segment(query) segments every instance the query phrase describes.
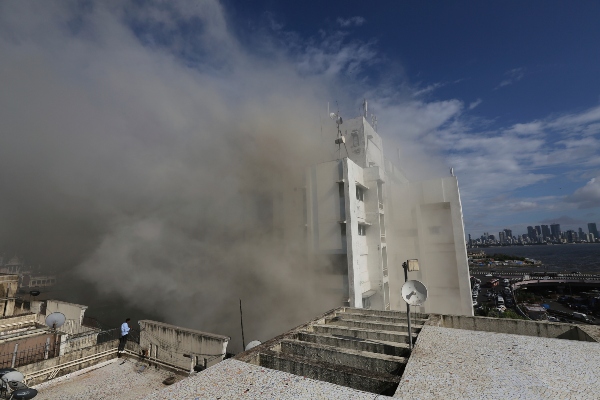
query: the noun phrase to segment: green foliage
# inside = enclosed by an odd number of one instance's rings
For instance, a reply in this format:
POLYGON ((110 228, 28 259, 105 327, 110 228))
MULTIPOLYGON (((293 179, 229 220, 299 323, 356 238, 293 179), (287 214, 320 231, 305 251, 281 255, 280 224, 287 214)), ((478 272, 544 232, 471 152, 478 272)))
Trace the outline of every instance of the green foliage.
POLYGON ((500 253, 496 253, 489 257, 489 258, 493 259, 496 261, 503 261, 514 260, 525 261, 525 258, 516 256, 503 254, 500 253))
POLYGON ((526 319, 515 312, 515 311, 511 309, 507 309, 504 313, 500 314, 500 318, 515 319, 526 319))

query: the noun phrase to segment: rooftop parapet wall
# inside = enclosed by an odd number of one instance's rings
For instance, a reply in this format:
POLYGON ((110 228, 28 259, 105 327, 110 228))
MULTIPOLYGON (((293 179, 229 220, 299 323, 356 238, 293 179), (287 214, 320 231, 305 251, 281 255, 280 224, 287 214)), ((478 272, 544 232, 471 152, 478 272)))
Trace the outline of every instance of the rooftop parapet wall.
POLYGON ((502 319, 487 317, 476 317, 452 315, 446 315, 432 314, 426 325, 438 326, 442 327, 478 331, 502 333, 529 336, 596 342, 600 341, 600 329, 594 327, 589 329, 587 326, 561 323, 544 322, 510 319, 502 319))
POLYGON ((189 329, 150 320, 141 320, 140 325, 140 348, 148 352, 150 360, 154 359, 167 362, 182 368, 190 369, 192 365, 198 364, 209 367, 223 360, 226 353, 227 346, 230 338, 226 336, 189 329))

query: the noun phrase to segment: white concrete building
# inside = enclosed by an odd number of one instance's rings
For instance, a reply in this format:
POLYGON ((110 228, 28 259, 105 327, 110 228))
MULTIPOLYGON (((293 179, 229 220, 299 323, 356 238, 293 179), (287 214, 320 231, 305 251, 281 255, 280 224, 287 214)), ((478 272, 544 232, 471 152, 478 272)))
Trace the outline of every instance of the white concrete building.
MULTIPOLYGON (((429 297, 423 307, 417 307, 417 312, 473 315, 468 265, 464 237, 463 218, 457 179, 453 176, 418 182, 409 181, 400 170, 384 157, 382 140, 363 116, 342 123, 340 129, 346 145, 340 144, 337 159, 310 166, 306 175, 306 211, 307 243, 314 265, 318 265, 318 285, 339 294, 340 305, 386 310, 405 310, 406 304, 399 293, 404 282, 403 262, 409 259, 419 259, 420 271, 409 273, 409 279, 418 279, 428 287, 429 297)), ((331 136, 332 151, 339 147, 332 142, 336 136, 331 136)))

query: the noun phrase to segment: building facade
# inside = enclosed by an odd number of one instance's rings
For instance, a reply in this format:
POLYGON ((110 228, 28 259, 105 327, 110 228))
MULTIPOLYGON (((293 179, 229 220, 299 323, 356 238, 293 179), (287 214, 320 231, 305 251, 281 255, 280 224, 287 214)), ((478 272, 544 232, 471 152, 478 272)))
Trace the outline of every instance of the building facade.
POLYGON ((417 307, 417 311, 473 315, 461 202, 457 179, 453 175, 438 179, 423 181, 409 181, 399 168, 384 156, 383 141, 363 116, 343 123, 340 129, 337 144, 331 143, 332 150, 337 150, 338 158, 310 166, 306 174, 306 225, 309 254, 313 261, 310 265, 319 265, 317 283, 339 293, 340 305, 383 310, 405 310, 406 304, 401 297, 401 288, 404 282, 403 262, 409 259, 419 259, 420 271, 409 272, 409 279, 418 279, 428 287, 429 298, 423 307, 417 307))

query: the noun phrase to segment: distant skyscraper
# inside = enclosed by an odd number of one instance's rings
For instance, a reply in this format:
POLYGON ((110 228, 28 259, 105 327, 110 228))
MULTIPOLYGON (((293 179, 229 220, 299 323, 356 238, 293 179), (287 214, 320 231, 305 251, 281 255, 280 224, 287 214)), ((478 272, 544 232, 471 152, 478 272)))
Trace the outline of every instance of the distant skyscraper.
POLYGON ((594 238, 598 238, 599 237, 598 232, 596 225, 596 223, 588 223, 588 229, 589 233, 590 233, 594 235, 594 238))
POLYGON ((551 233, 548 225, 541 225, 541 227, 543 239, 546 239, 550 237, 551 235, 551 233))
POLYGON ((512 239, 513 235, 512 234, 512 230, 508 229, 504 229, 504 232, 507 240, 512 239))
POLYGON ((535 226, 535 229, 537 233, 537 236, 542 236, 542 231, 540 226, 535 226))
POLYGON ((553 237, 553 238, 557 240, 561 238, 561 235, 560 224, 551 224, 550 227, 551 234, 553 237))
POLYGON ((582 240, 586 240, 586 234, 584 233, 582 228, 579 228, 578 231, 579 240, 581 241, 582 240))
POLYGON ((499 239, 500 243, 504 243, 506 242, 505 233, 506 232, 499 232, 499 239))
POLYGON ((527 229, 527 235, 529 238, 529 239, 533 241, 536 240, 537 235, 537 231, 531 226, 528 226, 527 229))

